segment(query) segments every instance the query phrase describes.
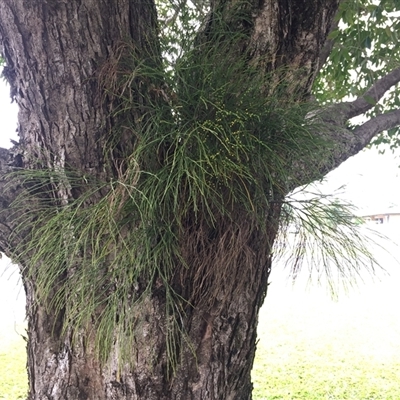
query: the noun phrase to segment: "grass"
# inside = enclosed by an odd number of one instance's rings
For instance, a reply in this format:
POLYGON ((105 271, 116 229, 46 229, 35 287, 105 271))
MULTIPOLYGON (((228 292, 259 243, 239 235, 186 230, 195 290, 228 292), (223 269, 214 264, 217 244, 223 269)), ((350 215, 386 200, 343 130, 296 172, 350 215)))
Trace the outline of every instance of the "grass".
MULTIPOLYGON (((0 400, 17 400, 26 398, 27 390, 26 358, 25 349, 25 343, 22 337, 16 333, 12 325, 5 326, 1 325, 0 344, 0 400)), ((23 331, 23 326, 18 326, 17 330, 21 332, 23 331)))
MULTIPOLYGON (((365 281, 345 295, 341 295, 337 301, 333 301, 324 289, 315 287, 306 288, 306 279, 297 283, 294 287, 285 282, 287 274, 283 269, 272 275, 269 293, 260 314, 259 339, 253 372, 254 400, 298 400, 302 399, 313 400, 396 400, 400 399, 400 315, 399 307, 400 295, 398 288, 400 281, 400 265, 392 257, 381 251, 377 256, 382 265, 387 269, 388 274, 380 272, 374 282, 366 276, 365 281)), ((386 244, 390 253, 400 255, 399 248, 386 244)))
MULTIPOLYGON (((324 290, 313 287, 307 292, 302 281, 293 288, 286 284, 284 271, 276 271, 271 280, 270 290, 260 315, 259 340, 253 374, 254 400, 398 400, 400 396, 400 322, 399 314, 400 294, 398 288, 400 278, 399 265, 394 263, 392 259, 386 259, 384 266, 390 265, 390 276, 380 275, 381 282, 368 282, 336 301, 331 300, 324 290)), ((16 400, 25 398, 27 383, 25 367, 25 342, 15 331, 22 333, 24 329, 1 325, 0 348, 0 400, 16 400)))
POLYGON ((253 374, 254 400, 330 399, 363 400, 396 399, 400 398, 400 324, 393 313, 370 306, 372 302, 355 305, 351 300, 332 303, 321 301, 321 297, 312 296, 299 302, 299 296, 287 296, 291 299, 284 301, 285 307, 268 308, 268 302, 263 310, 262 321, 259 331, 259 341, 253 374))

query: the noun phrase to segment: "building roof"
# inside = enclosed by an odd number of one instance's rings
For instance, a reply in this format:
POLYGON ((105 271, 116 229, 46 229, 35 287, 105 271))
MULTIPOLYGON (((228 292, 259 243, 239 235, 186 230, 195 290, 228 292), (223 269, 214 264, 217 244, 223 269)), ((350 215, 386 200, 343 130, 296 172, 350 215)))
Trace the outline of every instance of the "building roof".
POLYGON ((400 214, 400 206, 396 204, 390 204, 392 205, 384 206, 374 205, 370 207, 366 207, 358 210, 357 213, 360 216, 366 216, 381 215, 396 214, 400 214))

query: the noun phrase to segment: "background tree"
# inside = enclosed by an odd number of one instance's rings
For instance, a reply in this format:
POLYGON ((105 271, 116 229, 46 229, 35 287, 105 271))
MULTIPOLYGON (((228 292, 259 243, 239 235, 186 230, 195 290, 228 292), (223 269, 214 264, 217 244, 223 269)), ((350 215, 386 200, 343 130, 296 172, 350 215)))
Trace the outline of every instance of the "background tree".
MULTIPOLYGON (((400 124, 397 94, 393 89, 400 79, 396 30, 395 1, 383 1, 379 4, 351 1, 224 1, 159 4, 160 26, 155 2, 88 0, 73 2, 49 0, 3 0, 0 4, 0 40, 6 65, 3 74, 11 85, 11 97, 19 104, 19 143, 10 150, 1 149, 2 180, 0 245, 2 251, 19 263, 27 297, 29 399, 251 399, 250 373, 255 351, 257 316, 267 290, 274 241, 291 208, 286 196, 296 188, 316 180, 368 145, 377 134, 388 131, 385 141, 396 137, 394 129, 400 124), (358 125, 349 122, 353 117, 370 112, 368 121, 358 125), (355 100, 334 103, 347 95, 355 95, 355 100)), ((329 220, 319 235, 325 242, 334 236, 338 226, 329 220)))

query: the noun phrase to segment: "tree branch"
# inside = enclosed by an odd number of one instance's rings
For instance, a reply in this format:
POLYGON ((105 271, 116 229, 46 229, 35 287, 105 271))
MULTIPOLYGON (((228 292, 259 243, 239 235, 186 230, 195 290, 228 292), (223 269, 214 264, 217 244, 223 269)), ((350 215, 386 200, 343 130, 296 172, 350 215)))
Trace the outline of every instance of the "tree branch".
POLYGON ((400 126, 400 109, 383 114, 381 114, 369 120, 363 124, 355 128, 353 132, 356 137, 357 137, 359 142, 360 150, 366 146, 376 135, 384 131, 400 126))
MULTIPOLYGON (((320 178, 332 170, 336 168, 349 158, 355 155, 366 147, 376 135, 386 130, 398 127, 400 126, 400 109, 385 113, 372 118, 366 122, 352 129, 346 127, 348 109, 344 103, 340 103, 316 115, 320 122, 321 129, 314 133, 326 141, 326 145, 323 150, 324 156, 317 160, 313 160, 308 157, 300 161, 292 162, 292 174, 288 184, 288 189, 291 190, 320 178)), ((311 119, 315 115, 310 115, 311 119)))
MULTIPOLYGON (((172 3, 174 2, 170 1, 169 3, 173 9, 174 11, 173 15, 168 18, 162 19, 159 18, 158 21, 159 24, 162 24, 166 26, 173 25, 175 22, 178 16, 182 6, 180 4, 178 5, 172 3)), ((183 2, 186 3, 186 2, 187 1, 183 2)))
POLYGON ((327 141, 333 144, 331 148, 327 150, 326 158, 319 168, 319 173, 323 175, 336 168, 350 157, 355 155, 366 147, 375 136, 386 130, 400 126, 400 109, 379 115, 358 126, 352 130, 339 125, 330 125, 323 134, 327 141))
MULTIPOLYGON (((400 126, 400 110, 391 111, 372 118, 366 122, 350 130, 347 125, 349 119, 362 114, 374 107, 374 102, 378 102, 385 94, 385 93, 395 85, 400 82, 400 68, 397 68, 380 79, 375 82, 363 95, 351 102, 344 102, 335 104, 315 113, 310 113, 309 118, 318 117, 320 122, 325 128, 317 134, 333 145, 330 150, 328 148, 325 160, 318 165, 320 166, 314 166, 315 172, 311 172, 308 177, 308 183, 314 179, 319 179, 320 175, 323 175, 336 168, 350 157, 356 154, 369 144, 373 137, 386 130, 400 126)), ((303 169, 299 167, 300 172, 303 169)))
POLYGON ((366 92, 355 100, 351 102, 343 103, 341 104, 346 105, 347 112, 346 115, 346 120, 362 114, 371 109, 384 95, 387 91, 395 85, 400 82, 400 67, 395 69, 380 79, 375 82, 366 92))

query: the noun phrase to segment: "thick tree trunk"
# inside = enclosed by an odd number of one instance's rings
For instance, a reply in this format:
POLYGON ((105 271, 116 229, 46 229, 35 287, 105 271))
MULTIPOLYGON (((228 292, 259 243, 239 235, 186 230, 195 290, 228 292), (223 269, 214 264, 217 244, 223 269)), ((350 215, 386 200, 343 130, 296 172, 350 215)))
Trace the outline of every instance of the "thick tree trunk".
MULTIPOLYGON (((189 272, 180 267, 171 278, 175 290, 190 302, 184 304, 179 324, 186 335, 178 334, 171 352, 167 331, 166 296, 155 276, 151 292, 128 310, 139 320, 130 349, 130 363, 120 356, 118 342, 112 342, 107 360, 99 360, 92 337, 94 327, 66 329, 63 311, 54 312, 53 305, 42 301, 35 280, 35 265, 30 265, 29 253, 19 258, 27 294, 29 400, 45 400, 77 399, 100 400, 123 399, 242 400, 251 399, 252 386, 250 376, 255 350, 258 311, 265 296, 271 263, 271 249, 278 228, 279 206, 271 203, 269 210, 265 210, 266 227, 264 232, 253 230, 250 220, 245 222, 235 232, 230 221, 218 220, 223 227, 226 222, 229 236, 220 232, 206 250, 201 245, 185 248, 189 272), (196 259, 208 256, 211 272, 196 259), (240 235, 245 235, 238 250, 234 247, 240 235), (228 258, 229 252, 236 253, 235 258, 228 258), (214 260, 219 260, 219 265, 211 267, 214 260), (171 353, 175 358, 171 364, 171 353)), ((0 39, 7 64, 6 75, 10 83, 13 97, 19 105, 19 167, 27 170, 44 168, 66 175, 56 183, 49 181, 52 190, 45 194, 50 202, 62 207, 82 195, 83 189, 72 185, 68 178, 68 171, 78 171, 81 175, 109 182, 124 168, 123 157, 130 154, 134 140, 122 132, 110 156, 104 149, 117 117, 111 117, 115 101, 112 95, 101 93, 101 85, 110 87, 118 76, 120 57, 124 56, 126 48, 156 66, 160 64, 155 9, 152 1, 110 0, 58 1, 52 0, 2 0, 0 4, 0 39)), ((297 2, 264 1, 250 6, 254 20, 246 47, 250 50, 251 62, 268 72, 284 65, 292 75, 285 78, 293 83, 292 88, 296 93, 301 85, 301 97, 307 96, 318 67, 319 54, 337 6, 337 1, 326 2, 324 7, 316 1, 304 11, 296 8, 297 2), (313 15, 305 21, 296 16, 302 13, 313 15), (293 75, 300 67, 301 79, 293 75)), ((13 244, 8 240, 11 228, 1 230, 1 249, 13 257, 13 244)), ((133 95, 142 101, 153 87, 139 82, 133 95)), ((147 109, 143 102, 143 109, 132 110, 129 116, 132 124, 140 124, 147 109)), ((100 190, 88 203, 99 201, 104 194, 100 190)), ((74 278, 72 270, 65 272, 64 280, 74 278)), ((196 236, 188 231, 182 234, 196 236)))
POLYGON ((187 314, 184 321, 187 331, 187 339, 177 345, 179 361, 175 371, 171 372, 166 350, 165 297, 156 295, 148 298, 132 309, 132 313, 137 313, 143 321, 135 334, 131 355, 131 364, 121 364, 117 348, 113 349, 106 363, 99 363, 91 342, 87 340, 88 332, 84 332, 74 340, 69 336, 57 336, 57 320, 33 299, 33 290, 27 287, 28 304, 36 306, 28 309, 29 324, 28 365, 30 388, 29 400, 52 400, 71 399, 106 400, 114 399, 145 400, 206 400, 227 399, 244 400, 252 398, 251 372, 256 348, 256 332, 259 309, 264 299, 271 260, 263 260, 253 260, 265 264, 255 266, 253 271, 231 270, 227 279, 235 280, 244 290, 226 293, 221 287, 219 301, 205 312, 203 308, 197 307, 187 314))

